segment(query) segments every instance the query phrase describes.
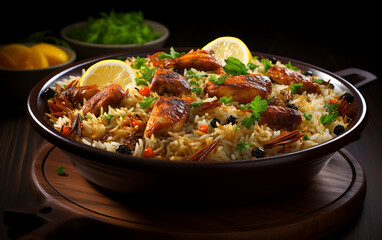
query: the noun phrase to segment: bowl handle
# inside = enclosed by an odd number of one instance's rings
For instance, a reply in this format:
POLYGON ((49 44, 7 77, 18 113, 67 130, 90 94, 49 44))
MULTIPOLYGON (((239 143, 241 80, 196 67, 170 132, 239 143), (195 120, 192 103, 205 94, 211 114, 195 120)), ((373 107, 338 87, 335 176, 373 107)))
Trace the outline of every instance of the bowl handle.
POLYGON ((47 201, 36 209, 34 208, 18 209, 20 208, 12 209, 6 209, 3 216, 4 222, 9 227, 11 235, 17 234, 17 239, 22 240, 45 240, 63 233, 63 232, 68 231, 75 230, 75 228, 83 227, 89 224, 85 217, 67 208, 51 202, 47 201), (29 228, 20 230, 20 225, 29 226, 29 228))
POLYGON ((367 71, 357 68, 349 68, 334 72, 341 77, 345 78, 351 82, 356 88, 360 88, 364 86, 377 80, 377 76, 367 71))

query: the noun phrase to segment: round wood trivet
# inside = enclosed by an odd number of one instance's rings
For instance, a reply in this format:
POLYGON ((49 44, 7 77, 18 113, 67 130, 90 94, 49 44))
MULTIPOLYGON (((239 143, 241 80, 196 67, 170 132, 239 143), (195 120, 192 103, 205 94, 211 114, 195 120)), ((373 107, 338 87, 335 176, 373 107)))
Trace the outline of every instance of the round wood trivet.
POLYGON ((59 233, 63 229, 69 229, 74 226, 95 226, 109 229, 113 234, 146 239, 314 239, 324 236, 337 230, 353 219, 361 211, 366 191, 366 182, 363 170, 355 158, 344 150, 338 151, 330 162, 306 187, 290 194, 246 205, 221 207, 199 207, 190 205, 184 206, 169 202, 165 205, 156 204, 156 199, 147 199, 154 204, 141 203, 124 196, 104 190, 91 183, 78 173, 69 160, 59 148, 47 143, 34 158, 34 165, 33 178, 39 191, 43 194, 45 201, 41 206, 39 213, 49 222, 31 234, 59 233), (67 176, 58 176, 56 169, 61 164, 66 170, 67 176))

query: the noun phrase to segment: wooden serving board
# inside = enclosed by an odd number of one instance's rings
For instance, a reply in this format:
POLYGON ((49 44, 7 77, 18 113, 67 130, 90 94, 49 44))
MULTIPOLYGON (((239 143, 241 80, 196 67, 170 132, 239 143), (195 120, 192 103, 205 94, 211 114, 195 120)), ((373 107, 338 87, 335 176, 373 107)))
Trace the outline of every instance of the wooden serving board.
POLYGON ((330 163, 304 188, 285 196, 281 196, 247 205, 220 207, 198 207, 189 205, 184 206, 169 202, 165 205, 156 204, 156 199, 149 199, 153 204, 143 204, 124 196, 102 189, 85 179, 82 175, 78 173, 69 160, 59 148, 47 143, 35 157, 33 178, 38 190, 43 194, 45 201, 40 207, 38 215, 46 219, 46 224, 24 237, 58 234, 76 228, 96 226, 119 236, 132 236, 136 239, 315 239, 336 231, 357 216, 362 207, 366 191, 366 182, 363 170, 355 158, 343 149, 336 153, 330 163), (56 170, 58 165, 62 165, 66 169, 67 176, 59 176, 56 170))

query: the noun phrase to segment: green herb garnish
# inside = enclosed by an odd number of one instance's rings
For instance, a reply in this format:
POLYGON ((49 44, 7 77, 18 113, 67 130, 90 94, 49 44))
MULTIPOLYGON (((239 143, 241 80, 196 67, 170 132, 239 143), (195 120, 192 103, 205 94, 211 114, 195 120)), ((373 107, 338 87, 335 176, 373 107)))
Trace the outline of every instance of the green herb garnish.
POLYGON ((238 59, 233 57, 228 57, 225 61, 226 65, 223 66, 224 71, 226 72, 228 76, 245 75, 249 74, 248 71, 247 67, 238 59))
POLYGON ((180 57, 184 55, 186 53, 184 52, 180 53, 175 51, 173 47, 171 47, 170 50, 170 54, 163 52, 159 54, 158 53, 158 58, 162 60, 162 59, 166 59, 167 58, 172 59, 180 57))
POLYGON ((262 119, 261 118, 260 114, 266 111, 268 105, 266 100, 262 100, 260 96, 259 95, 255 97, 254 100, 247 104, 242 107, 245 109, 252 109, 252 115, 243 119, 242 118, 241 125, 242 125, 248 128, 249 128, 256 122, 254 121, 259 121, 262 119))
POLYGON ((247 143, 243 141, 239 142, 236 146, 236 149, 239 151, 246 149, 249 149, 252 144, 247 143))
POLYGON ((303 114, 305 118, 307 121, 311 121, 312 119, 312 114, 304 112, 303 114))
POLYGON ((313 82, 319 84, 323 84, 325 81, 322 79, 313 79, 313 82))
POLYGON ((333 104, 325 104, 324 106, 326 110, 330 113, 331 113, 337 110, 340 104, 341 103, 335 103, 333 104))
POLYGON ((138 103, 140 106, 140 107, 144 109, 148 107, 151 103, 157 99, 159 98, 157 97, 147 97, 138 103))
POLYGON ((323 114, 320 118, 320 123, 324 124, 322 125, 327 125, 333 122, 338 116, 338 112, 336 111, 332 112, 334 113, 328 114, 323 114))
POLYGON ((146 65, 146 59, 144 58, 142 58, 138 56, 135 60, 134 64, 130 65, 133 67, 131 68, 138 69, 139 69, 145 65, 146 65))
POLYGON ((106 115, 101 116, 106 120, 109 121, 110 119, 114 117, 114 115, 110 114, 106 115))
POLYGON ((285 65, 288 69, 290 69, 296 71, 298 70, 298 68, 292 65, 290 61, 285 65))
POLYGON ((301 83, 297 83, 299 84, 293 84, 289 85, 289 87, 291 91, 292 94, 296 94, 298 90, 302 88, 303 86, 303 84, 301 83))
POLYGON ((272 62, 268 59, 261 59, 261 62, 264 66, 264 72, 266 73, 268 70, 269 69, 272 67, 273 67, 273 66, 272 62))
POLYGON ((63 166, 61 165, 60 164, 57 168, 57 174, 60 176, 66 176, 67 175, 65 170, 63 166))
POLYGON ((306 134, 303 136, 303 140, 309 140, 309 138, 307 134, 306 134))
POLYGON ((198 72, 196 73, 191 70, 188 70, 187 73, 187 77, 190 78, 195 78, 196 80, 200 80, 201 77, 204 77, 208 75, 202 72, 198 72))
POLYGON ((231 97, 227 97, 223 96, 224 97, 220 97, 219 102, 221 102, 225 104, 227 104, 232 101, 232 95, 231 97))
POLYGON ((142 12, 116 13, 113 9, 109 13, 101 12, 99 18, 89 17, 86 26, 82 28, 73 29, 73 30, 67 34, 73 39, 85 42, 103 44, 143 44, 161 37, 159 32, 154 32, 150 26, 143 23, 144 18, 142 12))
POLYGON ((336 103, 332 104, 328 104, 324 105, 325 109, 330 113, 328 114, 322 114, 322 116, 320 118, 320 123, 324 124, 322 125, 327 125, 331 123, 337 118, 339 113, 338 112, 337 110, 340 104, 341 103, 336 103))
POLYGON ((215 74, 211 74, 213 75, 210 75, 208 79, 209 81, 214 83, 218 85, 222 84, 222 82, 223 84, 225 80, 227 76, 228 75, 224 75, 218 78, 217 78, 215 74))
POLYGON ((202 89, 201 87, 194 87, 190 89, 192 90, 191 91, 196 93, 199 94, 201 93, 202 89))
POLYGON ((199 101, 191 103, 191 107, 201 106, 200 105, 204 102, 202 101, 199 101))
POLYGON ((258 67, 260 66, 254 64, 251 62, 250 61, 247 65, 247 67, 249 70, 253 70, 258 67))

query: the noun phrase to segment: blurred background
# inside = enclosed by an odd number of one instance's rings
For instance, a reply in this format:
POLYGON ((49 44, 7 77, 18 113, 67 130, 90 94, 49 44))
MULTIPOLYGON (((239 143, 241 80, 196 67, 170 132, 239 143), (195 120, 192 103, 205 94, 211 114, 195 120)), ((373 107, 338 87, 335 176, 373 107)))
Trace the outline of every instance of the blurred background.
POLYGON ((109 12, 112 8, 117 12, 142 11, 145 18, 159 22, 167 26, 171 35, 164 46, 191 46, 202 47, 210 41, 218 37, 227 35, 238 37, 246 43, 250 50, 275 54, 307 62, 324 68, 331 71, 335 71, 349 66, 362 68, 378 75, 381 70, 377 67, 379 59, 381 34, 378 18, 378 7, 365 2, 347 3, 301 2, 250 2, 229 1, 217 3, 209 3, 199 1, 187 2, 144 2, 140 1, 108 2, 55 2, 41 3, 30 1, 21 3, 15 1, 7 3, 7 8, 3 7, 0 15, 1 31, 0 44, 20 41, 33 32, 51 30, 58 38, 60 29, 69 24, 85 20, 90 16, 97 16, 102 11, 109 12))

